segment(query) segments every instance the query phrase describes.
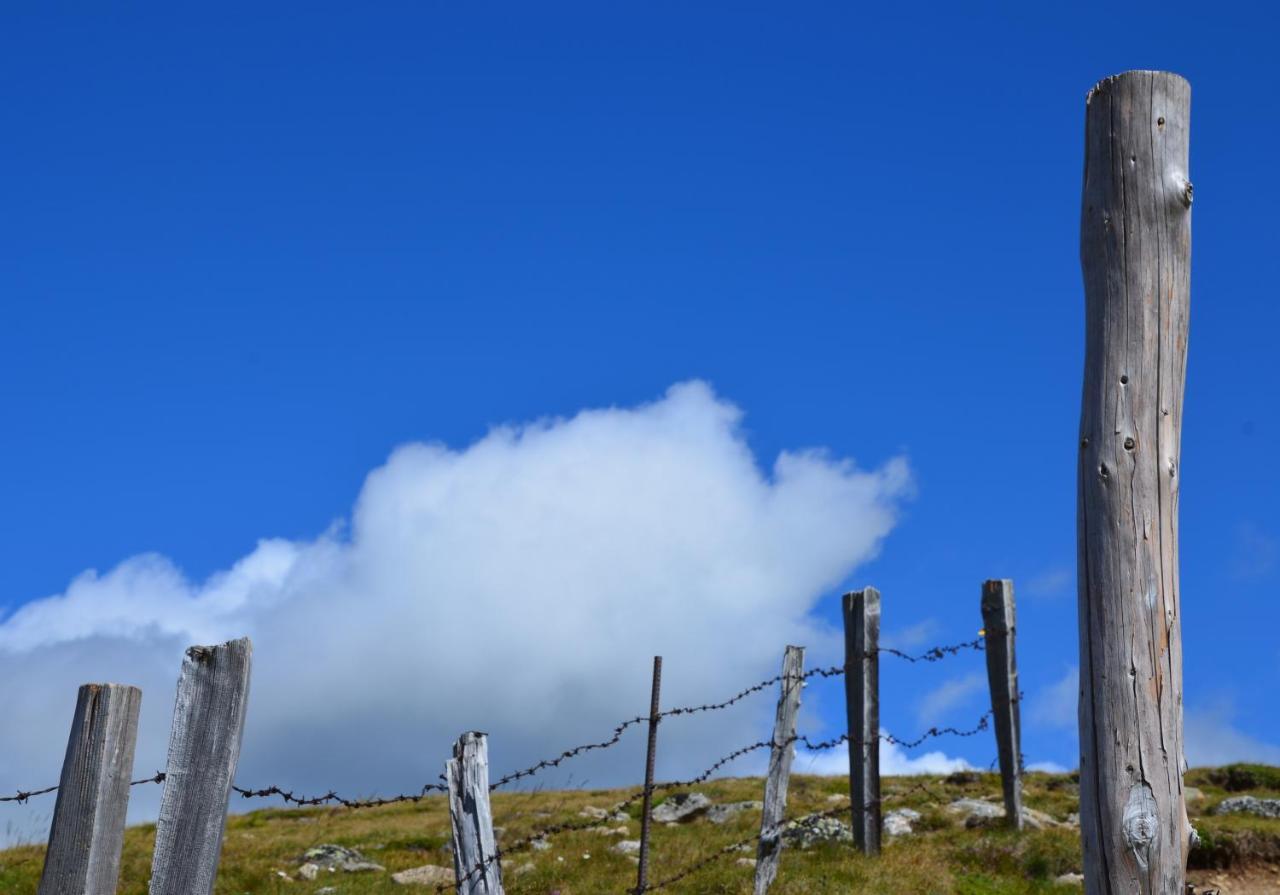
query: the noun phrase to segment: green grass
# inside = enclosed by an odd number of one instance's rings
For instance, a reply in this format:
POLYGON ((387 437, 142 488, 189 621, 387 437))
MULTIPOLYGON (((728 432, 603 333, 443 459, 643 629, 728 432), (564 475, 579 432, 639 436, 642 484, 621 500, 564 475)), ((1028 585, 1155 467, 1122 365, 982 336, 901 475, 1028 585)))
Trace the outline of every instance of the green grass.
MULTIPOLYGON (((998 799, 998 776, 982 773, 963 783, 938 778, 887 778, 884 783, 885 809, 913 807, 924 815, 912 836, 887 843, 879 859, 866 859, 844 844, 784 850, 778 879, 770 891, 782 895, 891 892, 902 895, 1059 895, 1079 889, 1053 884, 1058 874, 1080 870, 1078 832, 1073 828, 1015 832, 997 827, 966 829, 941 806, 963 796, 998 799)), ((447 809, 443 798, 433 797, 418 803, 359 810, 270 808, 229 818, 216 894, 271 893, 303 895, 331 885, 342 895, 416 891, 390 881, 390 872, 428 864, 451 867, 447 809), (307 848, 324 842, 353 847, 387 868, 388 874, 324 874, 314 882, 296 880, 299 856, 307 848), (275 871, 286 872, 297 881, 282 880, 275 871)), ((621 837, 582 831, 553 836, 550 851, 523 850, 504 859, 504 880, 511 895, 622 893, 635 882, 635 861, 608 848, 621 837)), ((508 843, 553 823, 584 820, 577 814, 586 806, 608 808, 636 790, 494 793, 492 809, 508 843)), ((699 820, 673 827, 656 825, 652 831, 650 882, 658 881, 717 849, 758 833, 759 812, 746 812, 723 826, 699 820)), ((1197 817, 1193 820, 1207 843, 1197 854, 1205 866, 1237 866, 1259 860, 1280 860, 1280 822, 1241 817, 1197 817)), ((668 891, 737 894, 751 892, 752 869, 736 862, 752 852, 727 855, 668 891)), ((1075 782, 1069 776, 1031 773, 1026 778, 1025 803, 1060 820, 1077 809, 1075 782)), ((145 825, 128 829, 122 860, 120 895, 145 895, 155 826, 145 825)), ((0 893, 35 895, 44 848, 28 846, 0 852, 0 893)), ((845 794, 843 779, 800 776, 792 778, 788 816, 833 808, 828 796, 845 794)), ((1203 790, 1204 798, 1191 806, 1193 817, 1234 792, 1241 779, 1216 769, 1192 771, 1187 782, 1203 790)), ((760 799, 763 782, 756 777, 713 781, 696 788, 717 802, 760 799)), ((1275 791, 1280 772, 1251 765, 1260 795, 1275 791)), ((628 838, 639 838, 638 810, 628 824, 628 838)))

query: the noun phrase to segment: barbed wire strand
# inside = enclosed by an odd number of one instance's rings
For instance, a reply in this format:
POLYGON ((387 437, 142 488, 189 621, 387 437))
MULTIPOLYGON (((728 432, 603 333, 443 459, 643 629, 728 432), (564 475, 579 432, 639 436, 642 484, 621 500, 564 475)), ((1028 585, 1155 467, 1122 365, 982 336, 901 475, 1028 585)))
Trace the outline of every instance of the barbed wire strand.
MULTIPOLYGON (((333 803, 347 808, 377 807, 404 802, 417 802, 432 792, 447 792, 447 785, 428 782, 418 792, 368 799, 352 799, 341 796, 332 790, 320 796, 300 796, 293 792, 274 785, 262 788, 232 787, 233 791, 245 799, 278 796, 286 803, 305 808, 333 803)), ((490 784, 491 791, 549 768, 557 767, 565 761, 590 751, 606 749, 618 743, 626 730, 648 720, 649 716, 638 716, 621 721, 608 739, 587 743, 564 750, 555 758, 541 760, 529 766, 507 774, 490 784)), ((722 702, 678 707, 660 712, 657 718, 682 716, 725 709, 782 681, 784 675, 777 675, 745 688, 722 702)), ((933 647, 920 654, 912 655, 891 647, 880 647, 875 652, 888 654, 909 662, 935 662, 969 649, 982 651, 984 641, 980 638, 962 643, 933 647)), ((60 788, 56 785, 41 789, 17 791, 15 795, 0 797, 0 802, 26 803, 30 798, 55 792, 60 788)), ((800 676, 802 681, 815 677, 829 678, 846 673, 847 665, 810 669, 800 676)), ((164 782, 164 773, 158 773, 153 777, 133 781, 131 785, 164 782)), ((909 748, 924 740, 900 741, 889 737, 886 741, 909 748)), ((956 735, 972 735, 944 728, 956 735)))
MULTIPOLYGON (((602 818, 581 822, 570 821, 546 827, 532 833, 504 848, 497 849, 493 855, 478 863, 454 883, 437 885, 436 891, 440 892, 462 885, 495 861, 529 847, 535 842, 559 833, 583 831, 615 822, 612 818, 642 798, 645 790, 642 786, 638 792, 618 803, 602 818)), ((758 741, 739 748, 718 759, 698 775, 689 779, 656 783, 650 791, 654 792, 691 787, 704 782, 723 766, 751 752, 768 747, 783 747, 799 742, 805 744, 812 752, 832 748, 850 741, 848 734, 836 738, 815 743, 805 735, 793 735, 777 745, 773 739, 758 741)), ((933 727, 914 740, 903 740, 886 733, 877 736, 880 741, 899 745, 905 748, 914 748, 929 739, 946 735, 972 736, 988 728, 991 712, 980 717, 974 728, 963 730, 933 727)), ((847 805, 837 811, 849 810, 847 805)))

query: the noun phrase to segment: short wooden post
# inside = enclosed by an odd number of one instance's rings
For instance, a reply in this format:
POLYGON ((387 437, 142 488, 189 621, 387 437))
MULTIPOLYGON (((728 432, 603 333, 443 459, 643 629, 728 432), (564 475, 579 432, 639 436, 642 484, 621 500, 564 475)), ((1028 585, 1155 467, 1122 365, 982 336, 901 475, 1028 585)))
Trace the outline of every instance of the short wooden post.
POLYGON ((1087 95, 1080 245, 1085 298, 1085 356, 1078 452, 1078 585, 1080 637, 1081 832, 1086 893, 1182 893, 1192 832, 1185 811, 1182 654, 1178 535, 1181 430, 1188 337, 1192 186, 1188 175, 1190 87, 1185 79, 1167 72, 1131 71, 1099 81, 1087 95))
POLYGON ((453 853, 458 892, 462 895, 503 895, 500 861, 498 857, 490 807, 487 744, 487 735, 480 732, 468 732, 461 735, 453 748, 453 757, 446 765, 452 833, 453 853))
POLYGON ((214 646, 193 646, 186 651, 177 690, 152 866, 149 895, 211 895, 219 863, 230 793, 238 762, 248 698, 252 650, 250 640, 245 638, 214 646))
POLYGON ((984 629, 984 643, 994 725, 1007 821, 1014 829, 1021 830, 1023 825, 1022 806, 1019 694, 1015 653, 1016 618, 1013 585, 1011 579, 987 580, 982 587, 981 607, 984 629))
POLYGON ((48 847, 38 890, 39 895, 116 895, 119 869, 142 693, 138 688, 116 684, 87 684, 80 687, 62 771, 48 847))
POLYGON ((843 600, 845 639, 845 680, 849 744, 850 788, 853 833, 855 845, 866 855, 879 854, 881 839, 881 811, 879 749, 878 641, 881 611, 881 598, 878 590, 869 586, 863 590, 845 594, 843 600))
POLYGON ((776 877, 782 848, 781 825, 785 811, 790 772, 794 755, 798 713, 803 685, 803 647, 787 646, 784 653, 779 701, 777 707, 768 774, 765 785, 761 826, 754 880, 754 895, 763 895, 776 877))

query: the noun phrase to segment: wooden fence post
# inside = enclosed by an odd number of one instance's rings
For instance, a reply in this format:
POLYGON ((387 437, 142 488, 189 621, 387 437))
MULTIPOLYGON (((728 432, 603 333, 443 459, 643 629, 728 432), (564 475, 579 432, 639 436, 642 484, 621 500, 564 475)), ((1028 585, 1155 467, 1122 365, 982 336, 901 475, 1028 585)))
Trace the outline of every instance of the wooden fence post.
POLYGON ((1086 344, 1078 458, 1078 567, 1080 646, 1081 829, 1086 893, 1137 892, 1170 895, 1183 892, 1191 832, 1185 809, 1177 507, 1180 475, 1180 440, 1188 329, 1191 183, 1188 178, 1190 86, 1183 78, 1166 72, 1132 71, 1099 81, 1086 98, 1085 164, 1082 200, 1081 256, 1086 306, 1086 344))
POLYGON ((984 641, 992 710, 1007 821, 1016 831, 1023 828, 1019 696, 1015 654, 1016 620, 1013 585, 1011 579, 987 580, 982 587, 981 607, 984 629, 984 641))
POLYGON ((80 687, 62 771, 47 852, 38 890, 39 895, 116 895, 141 699, 139 688, 116 684, 87 684, 80 687))
POLYGON ((787 646, 784 653, 780 691, 775 721, 768 774, 765 785, 761 826, 754 880, 754 895, 763 895, 776 877, 782 848, 781 825, 785 811, 790 772, 794 755, 798 713, 803 685, 803 647, 787 646))
POLYGON ((453 757, 446 765, 452 833, 453 854, 458 891, 462 895, 503 895, 500 860, 496 857, 497 851, 490 806, 487 746, 487 735, 480 732, 468 732, 461 735, 453 747, 453 757))
POLYGON ((245 638, 214 646, 192 646, 186 652, 178 684, 152 866, 150 895, 211 895, 220 857, 229 799, 240 752, 248 696, 252 648, 249 639, 245 638))
POLYGON ((843 600, 845 639, 845 676, 849 747, 851 809, 855 844, 866 856, 879 854, 881 840, 881 811, 879 749, 878 643, 881 609, 880 592, 869 586, 863 590, 845 594, 843 600))

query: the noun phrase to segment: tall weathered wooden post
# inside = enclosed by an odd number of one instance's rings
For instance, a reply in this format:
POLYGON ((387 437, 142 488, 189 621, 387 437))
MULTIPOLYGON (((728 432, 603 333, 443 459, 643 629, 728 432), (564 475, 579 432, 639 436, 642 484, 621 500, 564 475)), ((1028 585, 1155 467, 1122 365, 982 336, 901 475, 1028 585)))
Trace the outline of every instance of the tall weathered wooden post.
POLYGON ((1081 831, 1087 894, 1182 895, 1191 833, 1185 810, 1177 505, 1180 474, 1179 451, 1188 328, 1191 184, 1188 176, 1189 84, 1179 76, 1162 72, 1132 71, 1100 81, 1087 96, 1081 254, 1086 303, 1086 347, 1078 465, 1078 561, 1080 648, 1081 831))

